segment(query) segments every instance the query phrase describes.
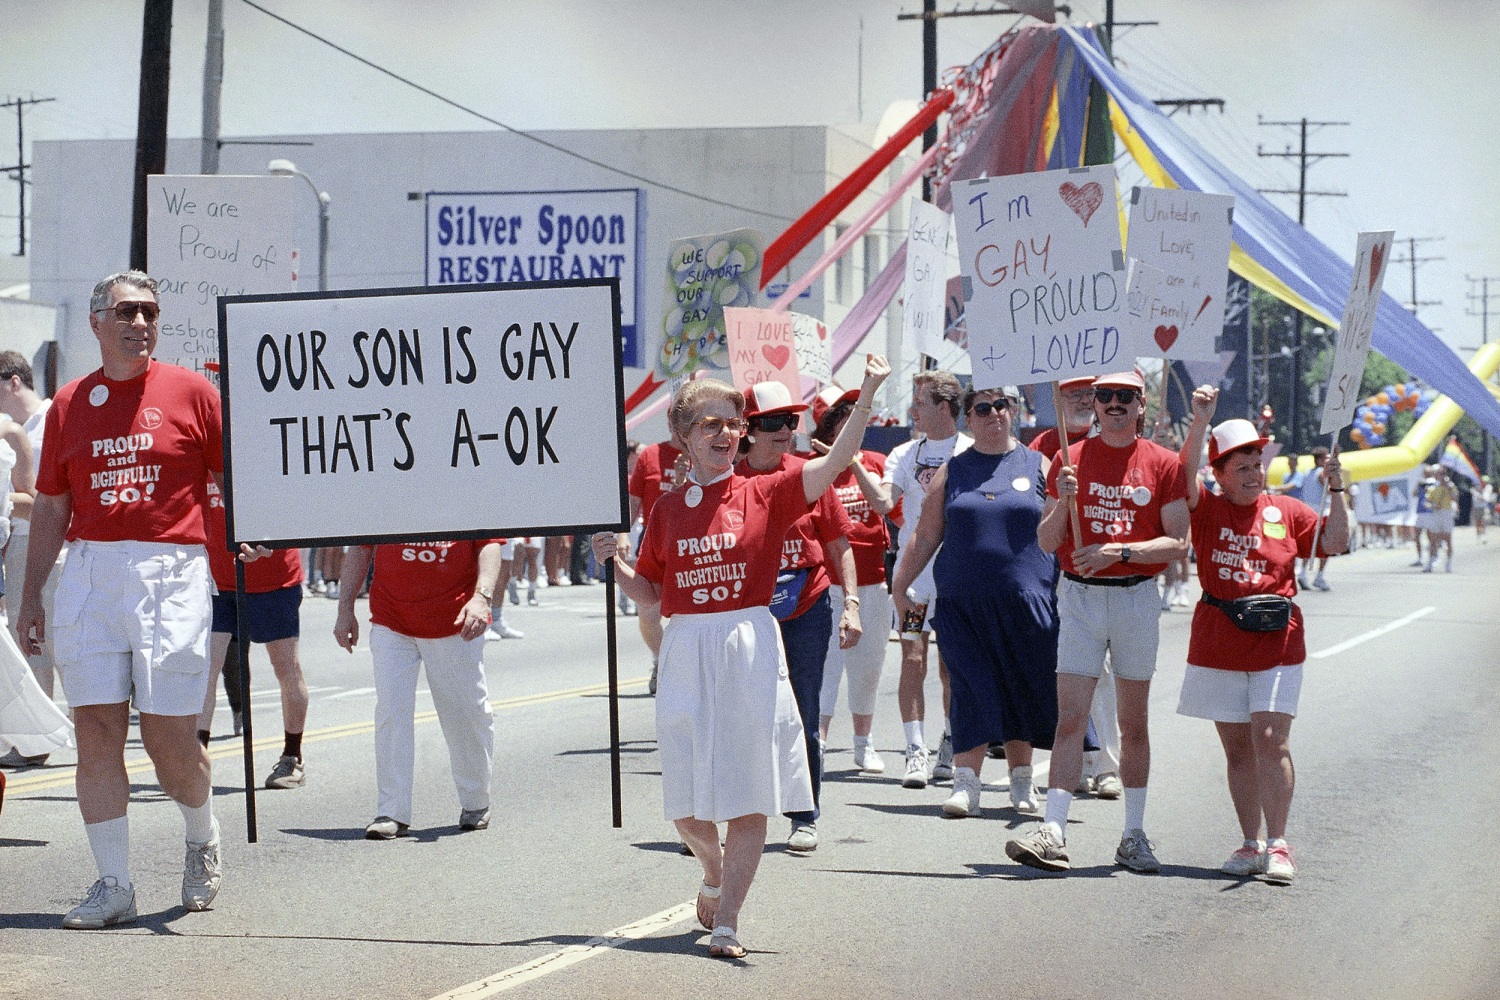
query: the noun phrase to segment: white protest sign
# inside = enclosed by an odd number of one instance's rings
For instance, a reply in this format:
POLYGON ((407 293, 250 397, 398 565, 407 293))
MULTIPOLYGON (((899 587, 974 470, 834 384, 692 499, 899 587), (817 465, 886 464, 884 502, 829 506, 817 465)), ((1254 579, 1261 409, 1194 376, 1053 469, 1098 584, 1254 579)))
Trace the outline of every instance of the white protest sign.
POLYGON ((291 247, 295 177, 192 175, 152 175, 148 177, 147 255, 149 273, 157 280, 161 315, 155 359, 207 373, 206 365, 219 357, 217 296, 294 292, 297 262, 291 247))
POLYGON ((640 366, 640 307, 644 275, 641 260, 644 244, 644 194, 639 188, 620 189, 489 192, 429 192, 426 196, 427 222, 425 280, 430 285, 533 282, 619 278, 621 295, 623 352, 628 366, 640 366))
POLYGON ((826 324, 816 318, 798 313, 788 313, 792 318, 798 372, 802 378, 812 380, 819 388, 832 382, 831 362, 831 337, 826 324))
POLYGON ((756 383, 778 380, 786 386, 793 400, 802 399, 792 314, 765 309, 729 307, 724 309, 731 373, 734 386, 743 390, 756 383))
POLYGON ((952 216, 928 202, 913 198, 911 204, 903 294, 902 344, 914 354, 936 357, 945 331, 945 295, 952 216))
POLYGON ((1360 523, 1369 523, 1410 526, 1415 523, 1415 510, 1414 489, 1421 476, 1419 472, 1412 472, 1403 476, 1377 480, 1371 480, 1358 483, 1354 498, 1355 518, 1360 523))
POLYGON ((1121 248, 1114 167, 1107 165, 963 181, 953 185, 954 216, 965 292, 965 315, 974 386, 981 389, 1058 380, 1077 375, 1101 375, 1132 366, 1137 345, 1119 329, 1125 294, 1125 259, 1121 248))
POLYGON ((1368 354, 1390 246, 1395 231, 1375 231, 1358 234, 1352 285, 1342 316, 1332 364, 1320 430, 1322 434, 1334 433, 1349 425, 1361 399, 1360 386, 1368 354))
POLYGON ((664 299, 663 344, 655 359, 655 373, 664 380, 676 379, 702 368, 727 369, 730 365, 724 313, 725 307, 752 307, 759 299, 760 272, 766 240, 763 234, 751 228, 677 239, 669 245, 664 299))
POLYGON ((1166 275, 1144 317, 1131 317, 1140 324, 1129 333, 1147 352, 1153 342, 1159 356, 1188 360, 1217 360, 1216 340, 1222 332, 1227 295, 1228 267, 1232 238, 1233 197, 1179 189, 1136 187, 1132 189, 1126 249, 1127 256, 1159 269, 1166 275))
POLYGON ((220 312, 229 538, 286 547, 344 541, 486 537, 617 529, 625 522, 624 432, 618 287, 613 279, 533 285, 387 289, 221 299, 220 312))

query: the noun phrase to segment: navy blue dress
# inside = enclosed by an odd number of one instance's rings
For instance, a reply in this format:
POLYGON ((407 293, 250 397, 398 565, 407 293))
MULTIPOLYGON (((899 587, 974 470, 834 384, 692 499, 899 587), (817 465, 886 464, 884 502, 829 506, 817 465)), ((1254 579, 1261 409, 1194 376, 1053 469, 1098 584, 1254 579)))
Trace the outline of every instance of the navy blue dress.
POLYGON ((990 455, 971 448, 948 461, 944 506, 946 521, 943 544, 935 558, 936 609, 934 624, 950 674, 952 743, 960 753, 988 743, 1022 740, 1042 749, 1051 749, 1057 721, 1056 670, 1058 627, 1055 593, 1057 560, 1037 546, 1037 528, 1044 506, 1043 455, 1019 445, 1005 455, 990 455))

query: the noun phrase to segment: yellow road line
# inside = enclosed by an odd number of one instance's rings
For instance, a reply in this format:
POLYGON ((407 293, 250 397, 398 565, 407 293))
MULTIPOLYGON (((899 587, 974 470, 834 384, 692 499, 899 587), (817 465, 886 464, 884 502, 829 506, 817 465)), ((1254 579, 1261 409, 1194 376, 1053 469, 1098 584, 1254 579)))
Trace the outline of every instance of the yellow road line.
MULTIPOLYGON (((579 687, 491 701, 492 710, 516 709, 574 698, 597 696, 608 692, 607 682, 579 687)), ((13 797, 74 784, 76 767, 66 767, 26 777, 9 779, 7 791, 13 797)), ((304 732, 303 744, 326 741, 373 732, 374 720, 335 726, 304 732)), ((210 759, 240 758, 244 748, 239 742, 217 746, 208 752, 210 759)), ((142 756, 126 761, 126 774, 132 775, 155 769, 149 757, 142 756)), ((255 739, 252 745, 256 751, 279 747, 282 743, 282 735, 255 739)), ((648 679, 643 676, 619 681, 620 689, 647 684, 648 679)), ((414 720, 418 724, 434 721, 437 717, 435 710, 415 714, 414 720)))

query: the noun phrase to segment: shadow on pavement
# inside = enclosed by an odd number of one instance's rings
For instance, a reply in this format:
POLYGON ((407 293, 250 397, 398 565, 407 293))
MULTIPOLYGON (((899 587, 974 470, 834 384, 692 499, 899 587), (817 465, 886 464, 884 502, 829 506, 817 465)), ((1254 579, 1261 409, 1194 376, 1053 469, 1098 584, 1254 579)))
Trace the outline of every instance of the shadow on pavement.
MULTIPOLYGON (((654 753, 656 749, 656 740, 621 741, 620 748, 622 753, 654 753)), ((610 747, 605 747, 566 750, 558 752, 554 756, 606 755, 610 754, 610 747)))
MULTIPOLYGON (((363 841, 367 839, 363 827, 338 827, 334 828, 283 828, 280 832, 290 835, 331 842, 363 841)), ((406 841, 421 843, 432 843, 442 839, 460 836, 467 836, 480 831, 461 831, 454 825, 422 829, 411 827, 406 834, 389 841, 372 841, 376 843, 388 843, 406 841)))
POLYGON ((0 848, 13 847, 44 847, 49 845, 49 841, 42 840, 11 838, 0 838, 0 848))

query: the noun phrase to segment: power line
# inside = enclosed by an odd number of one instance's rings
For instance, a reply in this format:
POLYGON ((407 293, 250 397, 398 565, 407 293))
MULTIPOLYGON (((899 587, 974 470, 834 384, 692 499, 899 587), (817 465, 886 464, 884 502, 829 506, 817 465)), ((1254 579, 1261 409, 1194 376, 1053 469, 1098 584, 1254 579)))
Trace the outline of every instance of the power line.
MULTIPOLYGON (((1477 304, 1477 312, 1474 306, 1466 307, 1465 314, 1469 316, 1481 317, 1482 345, 1488 345, 1488 326, 1490 314, 1490 305, 1492 301, 1500 303, 1500 276, 1486 276, 1474 277, 1466 275, 1466 280, 1470 283, 1471 289, 1465 296, 1472 303, 1477 304), (1496 283, 1498 289, 1493 293, 1488 288, 1492 281, 1496 283), (1473 290, 1475 285, 1480 286, 1478 291, 1473 290)), ((1477 347, 1469 347, 1465 350, 1477 350, 1477 347)))
POLYGON ((1305 225, 1306 198, 1310 196, 1346 197, 1348 193, 1340 191, 1309 191, 1306 186, 1308 169, 1327 158, 1347 158, 1350 154, 1339 152, 1310 152, 1307 147, 1310 126, 1314 131, 1326 126, 1347 126, 1349 122, 1329 121, 1312 121, 1306 118, 1294 121, 1268 121, 1257 117, 1258 124, 1264 126, 1300 128, 1300 147, 1295 151, 1289 146, 1282 152, 1266 152, 1257 144, 1257 156, 1296 159, 1299 164, 1299 185, 1297 189, 1260 189, 1262 193, 1298 195, 1298 225, 1305 225))
POLYGON ((1441 305, 1441 300, 1420 300, 1418 296, 1417 283, 1417 270, 1419 265, 1428 262, 1445 260, 1447 258, 1432 256, 1418 257, 1417 244, 1441 241, 1445 237, 1407 237, 1404 241, 1407 245, 1407 255, 1403 257, 1392 257, 1391 263, 1410 265, 1410 282, 1411 296, 1407 306, 1415 317, 1422 306, 1441 305))
POLYGON ((785 222, 795 221, 792 217, 720 200, 646 177, 592 158, 549 141, 533 133, 514 127, 459 102, 374 62, 250 0, 241 0, 244 4, 370 68, 464 113, 549 149, 599 168, 656 188, 710 204, 785 222))
POLYGON ((0 104, 0 109, 15 108, 17 133, 17 164, 13 167, 0 168, 0 172, 13 174, 18 184, 18 249, 17 256, 25 256, 26 248, 26 227, 25 223, 26 207, 25 189, 29 182, 26 178, 26 171, 31 167, 25 160, 23 111, 25 107, 55 101, 55 97, 38 99, 34 97, 23 99, 18 97, 0 104))

